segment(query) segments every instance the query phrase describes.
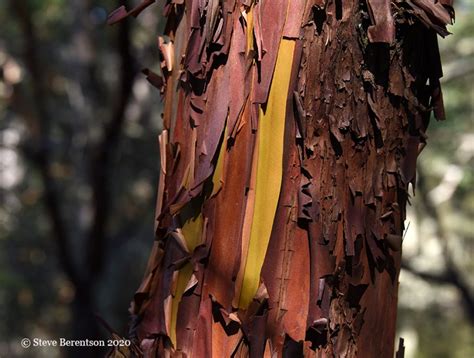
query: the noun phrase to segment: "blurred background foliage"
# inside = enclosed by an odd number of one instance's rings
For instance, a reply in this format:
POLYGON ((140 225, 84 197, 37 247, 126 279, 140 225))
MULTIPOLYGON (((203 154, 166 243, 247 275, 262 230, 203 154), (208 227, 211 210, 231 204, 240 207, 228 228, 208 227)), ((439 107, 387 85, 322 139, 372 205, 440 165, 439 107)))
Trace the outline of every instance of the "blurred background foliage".
MULTIPOLYGON (((114 27, 105 26, 107 14, 125 1, 107 0, 2 0, 0 6, 0 259, 0 357, 52 357, 78 353, 51 349, 22 349, 19 344, 21 337, 38 337, 46 339, 108 337, 108 332, 99 326, 91 315, 95 312, 121 334, 126 335, 129 303, 140 281, 152 243, 155 193, 159 167, 157 137, 160 130, 161 103, 159 93, 147 83, 140 71, 142 66, 159 70, 156 34, 161 32, 160 6, 156 5, 136 19, 114 27)), ((405 338, 406 358, 451 357, 474 357, 473 249, 474 179, 472 168, 474 152, 473 104, 474 92, 474 3, 470 0, 456 0, 456 24, 452 28, 453 35, 440 42, 444 66, 443 89, 448 120, 432 123, 428 132, 429 142, 419 161, 418 186, 410 208, 404 244, 404 268, 400 277, 399 335, 405 338)))

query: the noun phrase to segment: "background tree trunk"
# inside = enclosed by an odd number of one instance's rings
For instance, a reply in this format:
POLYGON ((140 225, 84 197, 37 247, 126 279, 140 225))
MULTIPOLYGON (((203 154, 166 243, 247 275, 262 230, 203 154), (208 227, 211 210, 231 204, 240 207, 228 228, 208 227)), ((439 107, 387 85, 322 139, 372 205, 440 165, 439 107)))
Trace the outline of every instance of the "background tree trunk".
MULTIPOLYGON (((161 90, 165 101, 164 129, 159 138, 161 154, 161 178, 158 189, 156 238, 144 278, 131 306, 133 318, 131 333, 147 356, 228 357, 288 356, 393 357, 401 247, 409 183, 415 185, 416 159, 424 145, 431 109, 438 120, 444 117, 439 79, 442 75, 435 32, 444 36, 453 15, 450 1, 416 0, 408 2, 337 0, 209 1, 168 1, 164 11, 168 19, 164 38, 159 37, 163 77, 145 69, 148 79, 161 90)), ((154 1, 145 1, 130 11, 123 7, 111 15, 110 24, 140 12, 154 1)))

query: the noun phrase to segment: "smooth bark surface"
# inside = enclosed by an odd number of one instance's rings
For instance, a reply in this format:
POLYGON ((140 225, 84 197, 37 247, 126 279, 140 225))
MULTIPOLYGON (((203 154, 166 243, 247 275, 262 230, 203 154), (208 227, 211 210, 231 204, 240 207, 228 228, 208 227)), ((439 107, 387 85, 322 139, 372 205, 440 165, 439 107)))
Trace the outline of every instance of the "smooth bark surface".
MULTIPOLYGON (((407 1, 305 0, 243 1, 168 1, 165 6, 167 21, 164 38, 159 37, 163 77, 145 69, 149 81, 160 89, 165 100, 164 129, 160 136, 161 171, 156 212, 156 238, 142 284, 136 294, 131 307, 133 318, 131 334, 145 356, 224 357, 393 357, 400 258, 409 183, 415 185, 416 159, 425 144, 427 127, 432 109, 437 119, 444 117, 439 79, 442 75, 436 33, 445 36, 453 14, 450 1, 418 0, 407 1)), ((121 7, 109 17, 112 23, 139 12, 154 1, 145 1, 132 11, 121 7)))

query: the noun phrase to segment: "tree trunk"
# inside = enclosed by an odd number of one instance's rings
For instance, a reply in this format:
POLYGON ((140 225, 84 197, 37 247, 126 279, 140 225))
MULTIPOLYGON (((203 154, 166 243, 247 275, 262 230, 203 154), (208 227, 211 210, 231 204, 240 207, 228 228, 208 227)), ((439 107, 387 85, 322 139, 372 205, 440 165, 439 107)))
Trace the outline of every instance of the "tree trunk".
MULTIPOLYGON (((72 329, 72 339, 76 340, 91 341, 95 341, 103 339, 103 335, 100 330, 99 323, 94 314, 94 309, 89 292, 91 292, 89 287, 79 287, 72 305, 72 322, 74 322, 72 329)), ((92 358, 104 357, 104 355, 107 351, 107 348, 98 346, 87 346, 87 343, 83 346, 74 347, 74 346, 64 348, 68 357, 73 358, 89 357, 92 358)))
MULTIPOLYGON (((161 90, 165 101, 164 129, 159 138, 161 153, 161 174, 156 212, 156 238, 145 276, 130 308, 134 319, 131 332, 146 356, 233 357, 393 357, 401 247, 409 183, 414 186, 416 159, 424 145, 431 108, 439 120, 444 116, 439 80, 441 73, 436 32, 444 36, 453 14, 449 1, 419 0, 391 2, 387 0, 354 0, 192 1, 167 1, 165 38, 160 38, 163 77, 144 70, 149 80, 161 90)), ((111 15, 110 22, 116 22, 130 14, 136 16, 151 0, 128 12, 123 7, 111 15)))

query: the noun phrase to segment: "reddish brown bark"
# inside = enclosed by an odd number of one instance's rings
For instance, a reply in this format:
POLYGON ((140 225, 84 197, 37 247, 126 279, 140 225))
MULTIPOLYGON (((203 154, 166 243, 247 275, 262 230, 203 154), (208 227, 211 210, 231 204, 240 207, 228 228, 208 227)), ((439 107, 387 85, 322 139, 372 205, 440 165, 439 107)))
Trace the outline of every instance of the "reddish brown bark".
MULTIPOLYGON (((368 0, 212 1, 168 1, 165 7, 170 44, 161 45, 164 80, 148 75, 152 83, 161 87, 165 103, 162 161, 166 166, 159 192, 156 241, 145 279, 131 306, 135 321, 131 332, 146 356, 225 357, 231 356, 380 357, 393 357, 402 238, 409 184, 415 185, 416 159, 424 145, 431 109, 439 120, 444 116, 439 79, 442 74, 435 32, 444 35, 453 15, 450 2, 368 0), (261 190, 280 193, 274 210, 274 199, 260 196, 261 190), (281 148, 280 166, 265 166, 265 160, 273 163, 281 148)), ((121 10, 113 16, 112 21, 137 12, 121 10)))

